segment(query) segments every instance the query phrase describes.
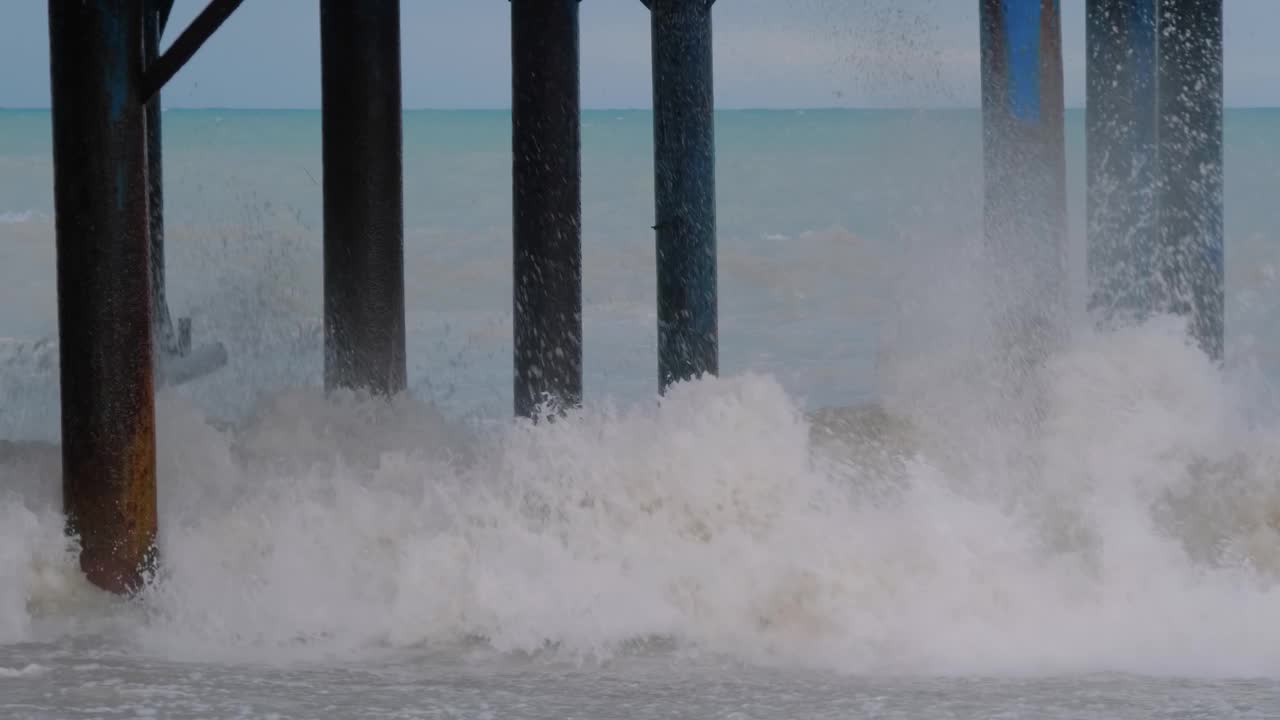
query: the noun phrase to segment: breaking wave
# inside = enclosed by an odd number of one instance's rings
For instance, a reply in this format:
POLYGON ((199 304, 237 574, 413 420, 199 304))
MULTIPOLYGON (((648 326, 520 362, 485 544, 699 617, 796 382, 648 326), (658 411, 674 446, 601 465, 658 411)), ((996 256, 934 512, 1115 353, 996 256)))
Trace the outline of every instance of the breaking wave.
POLYGON ((771 376, 746 374, 685 384, 652 403, 595 403, 554 422, 457 423, 408 398, 388 403, 294 388, 263 399, 242 422, 217 424, 171 393, 160 397, 159 450, 162 574, 136 603, 116 602, 83 585, 58 510, 58 456, 53 445, 7 444, 0 455, 0 642, 92 633, 114 633, 164 656, 315 658, 392 648, 457 648, 590 659, 637 652, 692 653, 766 665, 877 673, 1024 673, 1076 671, 1280 675, 1280 425, 1247 418, 1247 396, 1186 341, 1176 322, 1158 320, 1140 329, 1082 337, 1043 367, 1043 411, 1035 428, 1010 431, 963 410, 982 405, 979 386, 949 375, 949 405, 917 401, 944 391, 934 372, 901 385, 918 389, 874 405, 804 412, 771 376))

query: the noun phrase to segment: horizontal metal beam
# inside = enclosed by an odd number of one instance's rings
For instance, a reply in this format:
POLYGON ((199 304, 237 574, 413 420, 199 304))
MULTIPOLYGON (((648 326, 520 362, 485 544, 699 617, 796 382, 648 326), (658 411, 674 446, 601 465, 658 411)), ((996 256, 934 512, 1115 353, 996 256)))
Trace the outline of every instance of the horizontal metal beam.
MULTIPOLYGON (((648 9, 652 10, 652 5, 655 0, 640 0, 643 5, 648 9)), ((715 0, 705 0, 707 9, 709 8, 714 4, 715 0)), ((685 1, 683 0, 675 0, 678 2, 685 1)), ((663 0, 658 0, 656 1, 660 2, 663 0)))
POLYGON ((146 69, 141 86, 141 102, 147 102, 180 70, 233 12, 239 7, 243 0, 212 0, 154 64, 146 69))

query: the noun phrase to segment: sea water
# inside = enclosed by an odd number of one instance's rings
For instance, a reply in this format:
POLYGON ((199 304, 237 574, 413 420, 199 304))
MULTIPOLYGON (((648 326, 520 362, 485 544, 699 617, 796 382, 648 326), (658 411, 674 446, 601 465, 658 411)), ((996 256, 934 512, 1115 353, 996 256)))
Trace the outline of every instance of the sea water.
MULTIPOLYGON (((55 274, 49 114, 0 111, 0 718, 307 718, 1274 717, 1280 714, 1280 285, 1280 205, 1273 200, 1280 166, 1280 111, 1226 112, 1227 362, 1217 367, 1189 344, 1176 317, 1100 334, 1078 309, 1069 342, 1039 368, 1036 422, 1026 427, 984 340, 982 243, 980 118, 977 111, 725 111, 716 115, 722 373, 657 395, 651 115, 637 111, 587 111, 582 119, 586 404, 553 424, 511 421, 510 117, 502 111, 408 112, 404 120, 406 271, 410 392, 390 402, 322 392, 320 123, 318 113, 202 110, 164 113, 168 291, 173 314, 192 318, 195 342, 221 341, 230 351, 227 368, 157 395, 161 573, 138 599, 109 598, 83 582, 60 515, 55 274)), ((1075 308, 1084 308, 1083 114, 1067 115, 1072 289, 1075 308)))

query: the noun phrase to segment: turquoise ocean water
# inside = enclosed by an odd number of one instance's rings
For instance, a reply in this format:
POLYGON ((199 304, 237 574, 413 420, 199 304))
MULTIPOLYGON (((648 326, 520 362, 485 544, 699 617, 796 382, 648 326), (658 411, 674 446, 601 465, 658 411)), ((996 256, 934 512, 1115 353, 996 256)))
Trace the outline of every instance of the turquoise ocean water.
MULTIPOLYGON (((1071 343, 1045 367, 1045 421, 1033 432, 991 420, 1003 379, 984 372, 980 293, 992 269, 974 261, 981 242, 981 137, 978 111, 720 111, 716 123, 722 377, 686 385, 656 401, 651 114, 592 109, 582 117, 586 407, 563 422, 535 428, 511 422, 510 123, 505 111, 419 111, 404 116, 404 154, 410 395, 392 404, 322 396, 320 134, 316 111, 174 110, 164 114, 169 297, 174 313, 192 317, 196 338, 223 341, 231 360, 222 371, 159 395, 162 578, 137 602, 119 603, 83 586, 60 528, 57 451, 57 368, 49 115, 42 111, 0 111, 0 715, 7 717, 773 717, 1273 717, 1280 709, 1280 415, 1274 388, 1280 376, 1280 110, 1231 110, 1226 113, 1227 364, 1217 369, 1186 344, 1173 318, 1099 336, 1079 310, 1071 343)), ((1067 127, 1072 288, 1084 308, 1084 113, 1069 111, 1067 127)))
MULTIPOLYGON (((878 314, 869 308, 883 297, 884 255, 911 228, 944 225, 972 235, 980 189, 973 172, 979 159, 977 117, 966 111, 926 117, 907 112, 783 111, 722 113, 717 129, 724 361, 731 370, 757 367, 790 375, 800 392, 837 392, 846 399, 869 396, 867 373, 878 314), (840 375, 840 381, 814 385, 815 372, 840 375), (824 323, 823 339, 807 323, 824 323), (933 187, 910 187, 932 177, 933 187)), ((249 333, 235 354, 270 384, 307 382, 316 372, 320 348, 312 341, 305 352, 275 352, 262 333, 312 331, 318 322, 322 216, 319 115, 313 112, 175 111, 165 113, 166 206, 174 310, 210 324, 220 338, 249 333)), ((440 400, 492 413, 510 406, 510 122, 503 111, 409 112, 403 124, 412 384, 440 400)), ((583 120, 583 198, 588 393, 635 399, 653 393, 656 383, 651 123, 647 111, 588 111, 583 120)), ((48 220, 52 212, 48 119, 45 113, 2 113, 6 233, 16 237, 5 251, 23 253, 4 267, 16 273, 24 314, 3 317, 0 334, 28 338, 52 334, 54 306, 48 220)), ((225 387, 205 395, 225 400, 225 387)))

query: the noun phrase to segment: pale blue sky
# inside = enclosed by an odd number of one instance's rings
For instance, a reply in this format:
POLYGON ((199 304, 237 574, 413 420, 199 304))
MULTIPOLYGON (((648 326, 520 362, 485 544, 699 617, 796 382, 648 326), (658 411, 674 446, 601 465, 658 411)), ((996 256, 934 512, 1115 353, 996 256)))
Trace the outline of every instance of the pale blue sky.
MULTIPOLYGON (((716 97, 720 107, 908 106, 978 104, 977 0, 718 0, 715 10, 716 97)), ((319 107, 318 0, 248 0, 165 90, 165 104, 172 107, 319 107)), ((504 0, 402 0, 404 106, 408 107, 509 107, 509 4, 504 0)), ((650 101, 648 18, 640 0, 581 0, 582 99, 585 107, 649 107, 650 101)), ((1280 0, 1226 0, 1226 100, 1232 106, 1280 105, 1280 0)), ((47 0, 4 0, 0 21, 0 107, 48 107, 47 0)), ((1084 101, 1083 0, 1063 0, 1067 103, 1078 106, 1084 101)), ((206 0, 177 0, 166 43, 202 8, 206 0)))

